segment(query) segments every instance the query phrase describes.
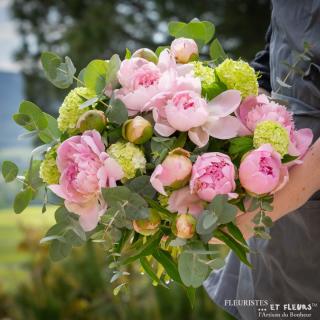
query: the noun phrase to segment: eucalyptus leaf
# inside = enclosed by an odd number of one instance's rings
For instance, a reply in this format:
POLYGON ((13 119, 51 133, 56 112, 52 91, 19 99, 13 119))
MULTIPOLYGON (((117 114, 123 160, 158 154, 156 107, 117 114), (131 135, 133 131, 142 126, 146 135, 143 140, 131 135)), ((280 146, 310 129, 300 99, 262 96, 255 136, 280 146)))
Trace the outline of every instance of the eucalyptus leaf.
MULTIPOLYGON (((186 249, 180 254, 178 262, 178 268, 181 279, 184 284, 188 287, 198 288, 202 285, 203 281, 207 278, 209 271, 208 265, 207 265, 200 261, 200 257, 196 252, 190 251, 186 249)), ((203 246, 200 242, 196 246, 203 246)))
POLYGON ((134 191, 143 196, 146 196, 150 198, 154 198, 153 197, 156 193, 155 189, 152 186, 150 182, 150 176, 142 175, 130 180, 126 183, 126 186, 132 191, 134 191))
POLYGON ((28 115, 19 113, 17 113, 13 115, 13 120, 19 125, 24 127, 30 125, 32 120, 31 119, 28 115))
POLYGON ((3 161, 2 166, 2 174, 6 183, 11 182, 15 180, 18 174, 19 169, 18 168, 16 164, 10 161, 3 161))
POLYGON ((218 226, 217 221, 218 223, 218 218, 213 211, 204 210, 202 214, 200 216, 197 221, 196 230, 198 234, 203 235, 212 234, 213 230, 218 226))
POLYGON ((233 204, 228 203, 228 196, 226 195, 217 195, 212 201, 209 205, 207 209, 209 210, 213 210, 217 216, 219 224, 225 224, 230 222, 234 220, 236 216, 237 212, 237 210, 236 206, 232 205, 233 204))
POLYGON ((60 131, 58 127, 57 119, 52 116, 48 114, 43 112, 48 124, 47 127, 39 132, 39 138, 45 143, 58 142, 58 141, 60 138, 62 133, 60 131))
POLYGON ((104 89, 106 85, 106 76, 109 62, 104 60, 100 60, 96 59, 97 60, 92 60, 87 66, 84 71, 83 78, 83 80, 87 88, 89 88, 93 90, 97 93, 97 95, 101 94, 104 89))
POLYGON ((169 34, 177 38, 183 37, 190 38, 196 41, 200 48, 211 40, 214 34, 214 26, 207 21, 202 22, 198 20, 193 20, 188 23, 181 22, 175 21, 170 22, 168 25, 169 34))
POLYGON ((15 213, 18 214, 24 211, 29 204, 32 199, 34 194, 32 189, 29 187, 27 187, 27 188, 19 192, 16 196, 14 200, 13 207, 15 213))
POLYGON ((128 118, 128 111, 125 105, 121 100, 117 99, 112 100, 110 103, 110 105, 107 111, 107 117, 109 121, 110 122, 115 123, 119 125, 123 124, 128 118))
POLYGON ((58 261, 63 259, 69 255, 71 251, 72 247, 71 244, 66 242, 55 239, 51 242, 49 252, 50 256, 53 261, 58 261))
POLYGON ((108 65, 108 67, 106 77, 106 81, 105 86, 108 88, 113 89, 117 88, 119 84, 117 74, 121 64, 121 61, 118 55, 116 54, 114 54, 110 59, 108 65))
POLYGON ((56 54, 52 52, 43 52, 41 55, 41 62, 47 79, 57 87, 61 89, 65 89, 71 86, 76 70, 70 58, 65 56, 65 62, 56 54))
POLYGON ((226 59, 227 57, 226 53, 225 53, 223 48, 218 39, 215 39, 210 45, 209 52, 210 56, 214 61, 216 64, 220 63, 226 59))
POLYGON ((30 123, 24 126, 27 130, 31 131, 37 129, 37 130, 41 130, 45 129, 48 125, 48 122, 44 114, 40 108, 35 104, 29 101, 23 100, 25 101, 20 102, 19 113, 28 116, 30 119, 30 123))
POLYGON ((221 258, 217 258, 209 261, 207 261, 207 264, 211 269, 216 270, 222 268, 225 264, 225 260, 221 258))

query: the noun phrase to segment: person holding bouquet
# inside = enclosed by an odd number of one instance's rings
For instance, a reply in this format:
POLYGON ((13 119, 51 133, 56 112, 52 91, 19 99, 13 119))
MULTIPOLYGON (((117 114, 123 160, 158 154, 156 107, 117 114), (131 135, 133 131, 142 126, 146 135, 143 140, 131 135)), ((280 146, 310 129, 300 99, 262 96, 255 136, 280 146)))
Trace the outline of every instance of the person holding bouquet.
POLYGON ((292 168, 289 181, 283 189, 275 193, 273 210, 269 216, 276 222, 270 231, 271 240, 252 238, 253 223, 252 219, 255 213, 238 214, 237 225, 249 241, 252 252, 249 257, 254 268, 249 268, 240 262, 231 252, 225 267, 213 273, 204 284, 211 298, 238 319, 254 320, 262 317, 261 308, 268 313, 277 312, 270 310, 270 304, 280 304, 279 310, 283 310, 284 305, 298 305, 312 315, 311 319, 320 319, 320 308, 315 303, 320 302, 320 278, 317 273, 320 262, 320 250, 318 245, 320 238, 320 196, 317 192, 320 188, 320 122, 320 45, 319 41, 320 27, 320 1, 296 1, 273 0, 271 21, 267 36, 266 48, 257 54, 251 65, 261 74, 259 82, 261 92, 270 92, 273 98, 287 103, 287 107, 293 114, 297 128, 307 127, 312 129, 314 136, 314 143, 304 156, 303 163, 292 168), (308 46, 312 57, 309 61, 303 54, 308 46), (282 86, 279 79, 285 79, 288 85, 282 86), (260 300, 251 304, 247 300, 260 300), (303 70, 303 74, 296 71, 303 70))

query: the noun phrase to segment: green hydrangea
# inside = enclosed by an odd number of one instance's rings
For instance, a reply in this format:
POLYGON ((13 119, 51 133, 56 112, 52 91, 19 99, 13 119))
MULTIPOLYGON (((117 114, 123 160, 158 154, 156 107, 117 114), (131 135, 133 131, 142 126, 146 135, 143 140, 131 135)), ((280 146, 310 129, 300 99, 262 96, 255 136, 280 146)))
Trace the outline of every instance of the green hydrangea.
POLYGON ((254 132, 253 143, 254 147, 257 148, 264 144, 271 144, 276 151, 283 157, 284 155, 288 153, 289 141, 289 135, 286 129, 282 125, 275 121, 268 120, 259 123, 256 127, 254 132))
POLYGON ((206 66, 201 62, 199 61, 195 61, 194 63, 193 61, 194 69, 194 75, 199 78, 200 78, 202 86, 203 87, 210 87, 215 81, 215 72, 213 68, 206 66))
POLYGON ((138 170, 143 174, 146 170, 146 160, 144 154, 140 148, 134 144, 130 142, 118 141, 110 146, 107 150, 107 153, 119 163, 122 168, 124 172, 124 179, 130 179, 135 177, 138 170))
POLYGON ((49 149, 46 153, 44 159, 41 164, 40 167, 40 177, 43 181, 49 185, 52 184, 56 184, 59 182, 60 174, 56 162, 56 158, 57 154, 56 152, 59 145, 55 145, 55 146, 49 149))
POLYGON ((235 89, 240 91, 243 99, 244 98, 250 95, 258 95, 258 86, 257 75, 252 67, 246 62, 242 60, 238 60, 226 59, 219 65, 215 69, 220 81, 226 85, 228 89, 235 89))
POLYGON ((65 98, 59 110, 58 125, 60 131, 65 132, 72 134, 76 132, 76 125, 79 118, 82 114, 89 110, 89 107, 80 109, 80 105, 87 100, 92 98, 96 96, 95 92, 87 88, 83 87, 79 87, 70 91, 68 95, 65 98))

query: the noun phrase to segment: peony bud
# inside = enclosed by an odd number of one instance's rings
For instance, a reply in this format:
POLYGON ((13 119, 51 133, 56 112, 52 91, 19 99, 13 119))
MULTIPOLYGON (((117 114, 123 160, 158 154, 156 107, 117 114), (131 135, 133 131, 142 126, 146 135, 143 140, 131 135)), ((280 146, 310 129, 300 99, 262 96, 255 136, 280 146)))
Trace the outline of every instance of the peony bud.
POLYGON ((152 137, 153 133, 153 129, 151 123, 142 117, 140 116, 136 116, 135 118, 127 120, 124 124, 122 128, 122 134, 124 138, 131 142, 135 144, 142 144, 146 142, 152 137))
POLYGON ((158 63, 158 58, 156 54, 151 50, 147 48, 143 48, 139 49, 132 54, 132 57, 141 58, 142 58, 148 61, 152 62, 156 64, 158 63))
POLYGON ((196 219, 190 214, 178 214, 172 226, 172 232, 179 238, 184 239, 188 239, 192 238, 195 232, 196 226, 196 219))
POLYGON ((134 220, 133 223, 133 227, 136 232, 146 236, 152 235, 156 233, 158 231, 161 220, 160 216, 156 210, 154 209, 150 209, 150 214, 148 219, 134 220))
POLYGON ((79 129, 82 133, 88 130, 92 130, 94 129, 100 132, 102 132, 106 125, 106 118, 103 112, 99 110, 90 110, 86 112, 81 116, 80 117, 77 122, 77 129, 79 129))
POLYGON ((182 64, 187 63, 194 60, 198 58, 199 54, 198 52, 198 48, 196 43, 193 39, 185 38, 179 38, 174 40, 171 44, 171 51, 173 54, 177 62, 182 64))
POLYGON ((192 170, 192 163, 189 157, 189 152, 181 148, 176 149, 172 150, 162 163, 156 167, 154 171, 151 176, 150 181, 153 187, 160 193, 164 195, 167 195, 163 187, 170 187, 176 189, 180 188, 187 184, 190 179, 191 174, 192 170))

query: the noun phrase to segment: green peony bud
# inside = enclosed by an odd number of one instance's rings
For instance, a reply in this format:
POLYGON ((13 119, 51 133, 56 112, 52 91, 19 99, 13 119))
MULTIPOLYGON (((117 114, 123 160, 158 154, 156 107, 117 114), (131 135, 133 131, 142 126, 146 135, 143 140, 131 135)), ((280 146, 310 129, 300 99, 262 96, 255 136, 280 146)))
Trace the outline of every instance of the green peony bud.
POLYGON ((141 149, 137 146, 130 142, 119 141, 109 146, 108 150, 107 148, 107 153, 119 163, 123 170, 125 179, 130 179, 135 177, 137 172, 144 173, 146 170, 146 160, 144 154, 141 149))
POLYGON ((142 117, 140 116, 136 116, 135 118, 127 120, 124 124, 122 128, 122 134, 125 139, 135 144, 142 144, 148 141, 152 137, 153 133, 153 129, 151 123, 142 117))
POLYGON ((77 122, 80 116, 90 109, 88 107, 80 110, 80 105, 87 100, 92 98, 96 96, 95 92, 87 88, 83 87, 79 87, 70 91, 68 95, 65 98, 59 110, 59 116, 57 120, 59 129, 63 132, 67 132, 73 134, 77 132, 77 127, 76 129, 77 122))
POLYGON ((82 114, 79 119, 78 119, 76 128, 82 133, 88 130, 92 130, 94 129, 100 132, 101 132, 105 129, 106 123, 106 118, 103 111, 97 110, 89 110, 82 114))
POLYGON ((235 89, 240 91, 243 99, 244 98, 250 95, 258 95, 258 85, 257 76, 254 69, 246 62, 241 60, 236 61, 231 59, 226 59, 219 65, 215 69, 216 72, 221 82, 222 82, 226 85, 228 89, 235 89))
POLYGON ((176 218, 172 225, 172 232, 179 238, 184 239, 188 239, 192 238, 195 233, 196 227, 196 219, 190 214, 178 214, 176 218))
POLYGON ((161 219, 159 213, 154 209, 150 209, 149 212, 149 217, 148 219, 134 220, 133 223, 133 227, 136 232, 146 236, 152 235, 156 233, 159 229, 159 226, 161 222, 161 219))
POLYGON ((41 164, 40 166, 40 170, 39 174, 41 179, 47 184, 49 185, 53 184, 57 184, 59 182, 60 174, 60 173, 57 167, 56 160, 57 153, 57 149, 60 145, 55 145, 55 146, 49 149, 46 153, 44 159, 41 164))
POLYGON ((271 120, 267 120, 262 122, 258 123, 254 131, 253 144, 255 148, 257 148, 264 144, 271 144, 275 151, 277 151, 282 157, 288 153, 289 141, 289 135, 286 129, 279 123, 271 120))
POLYGON ((158 58, 156 54, 151 50, 147 48, 143 48, 139 49, 132 54, 132 57, 137 57, 142 58, 149 61, 154 63, 157 64, 158 62, 158 58))

